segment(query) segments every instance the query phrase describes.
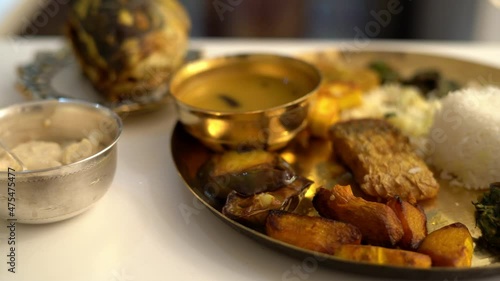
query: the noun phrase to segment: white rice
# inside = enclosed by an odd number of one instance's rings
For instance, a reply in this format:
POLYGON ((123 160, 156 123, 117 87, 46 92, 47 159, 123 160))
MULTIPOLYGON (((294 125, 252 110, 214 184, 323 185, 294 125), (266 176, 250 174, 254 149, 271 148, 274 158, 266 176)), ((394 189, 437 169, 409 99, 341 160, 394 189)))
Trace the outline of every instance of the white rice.
POLYGON ((453 185, 460 185, 468 189, 486 189, 493 182, 500 181, 500 88, 494 87, 485 87, 483 88, 472 88, 456 91, 449 94, 441 100, 441 109, 437 111, 429 135, 428 148, 429 158, 433 165, 442 171, 443 178, 451 175, 455 177, 453 185))

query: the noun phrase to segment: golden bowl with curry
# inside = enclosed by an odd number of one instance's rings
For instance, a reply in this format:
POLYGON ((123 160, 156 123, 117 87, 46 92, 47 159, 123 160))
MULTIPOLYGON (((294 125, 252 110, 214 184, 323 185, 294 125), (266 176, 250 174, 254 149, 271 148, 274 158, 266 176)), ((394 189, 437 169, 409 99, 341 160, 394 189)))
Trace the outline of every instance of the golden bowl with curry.
POLYGON ((188 132, 213 150, 220 151, 230 149, 245 150, 251 148, 259 148, 274 150, 284 147, 294 136, 306 126, 309 105, 322 80, 319 72, 313 65, 298 59, 284 56, 268 54, 241 54, 200 60, 187 64, 175 74, 171 82, 171 92, 176 102, 180 122, 184 125, 188 132))

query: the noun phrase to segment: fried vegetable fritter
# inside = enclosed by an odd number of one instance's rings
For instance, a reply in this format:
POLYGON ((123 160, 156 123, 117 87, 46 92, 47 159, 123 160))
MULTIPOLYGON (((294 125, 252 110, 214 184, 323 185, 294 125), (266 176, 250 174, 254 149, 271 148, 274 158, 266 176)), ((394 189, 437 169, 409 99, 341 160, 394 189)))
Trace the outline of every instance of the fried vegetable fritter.
POLYGON ((407 137, 402 134, 399 130, 383 119, 357 119, 334 124, 329 132, 334 148, 334 152, 351 171, 354 175, 356 182, 360 184, 361 188, 366 194, 383 199, 387 199, 397 196, 411 203, 421 200, 433 198, 438 194, 439 186, 432 173, 423 160, 418 157, 413 150, 407 137))

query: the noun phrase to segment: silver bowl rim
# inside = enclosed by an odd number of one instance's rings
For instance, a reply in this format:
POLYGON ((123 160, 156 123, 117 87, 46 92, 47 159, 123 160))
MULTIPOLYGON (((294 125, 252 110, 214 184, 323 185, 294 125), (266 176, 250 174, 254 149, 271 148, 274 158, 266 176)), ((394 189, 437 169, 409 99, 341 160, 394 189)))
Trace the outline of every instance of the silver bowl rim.
MULTIPOLYGON (((29 175, 35 175, 39 173, 43 173, 60 169, 64 167, 75 166, 81 164, 90 160, 98 157, 102 154, 114 147, 119 139, 123 130, 123 124, 122 120, 117 113, 109 108, 97 103, 93 103, 75 99, 67 98, 59 98, 57 99, 41 100, 24 102, 11 105, 0 109, 0 116, 3 112, 23 107, 41 105, 53 103, 58 104, 64 104, 81 106, 82 107, 93 108, 110 117, 116 122, 117 126, 117 131, 116 136, 111 143, 104 148, 98 152, 90 156, 80 160, 72 163, 54 167, 43 169, 34 170, 16 171, 15 172, 16 175, 20 174, 29 175)), ((8 171, 0 171, 0 175, 8 174, 8 171)))

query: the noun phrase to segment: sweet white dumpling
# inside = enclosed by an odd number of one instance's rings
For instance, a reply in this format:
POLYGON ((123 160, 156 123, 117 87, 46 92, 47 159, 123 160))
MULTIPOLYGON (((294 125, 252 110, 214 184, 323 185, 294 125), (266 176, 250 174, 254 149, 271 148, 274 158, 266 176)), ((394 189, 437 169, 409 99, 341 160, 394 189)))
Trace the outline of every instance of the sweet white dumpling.
POLYGON ((23 163, 29 170, 34 170, 50 168, 54 167, 61 166, 60 159, 62 154, 62 150, 59 144, 54 142, 38 141, 30 141, 21 144, 12 149, 12 153, 16 155, 23 163))
POLYGON ((62 157, 62 164, 68 164, 73 163, 91 156, 93 155, 96 148, 86 137, 79 142, 76 142, 69 145, 65 148, 62 157))

